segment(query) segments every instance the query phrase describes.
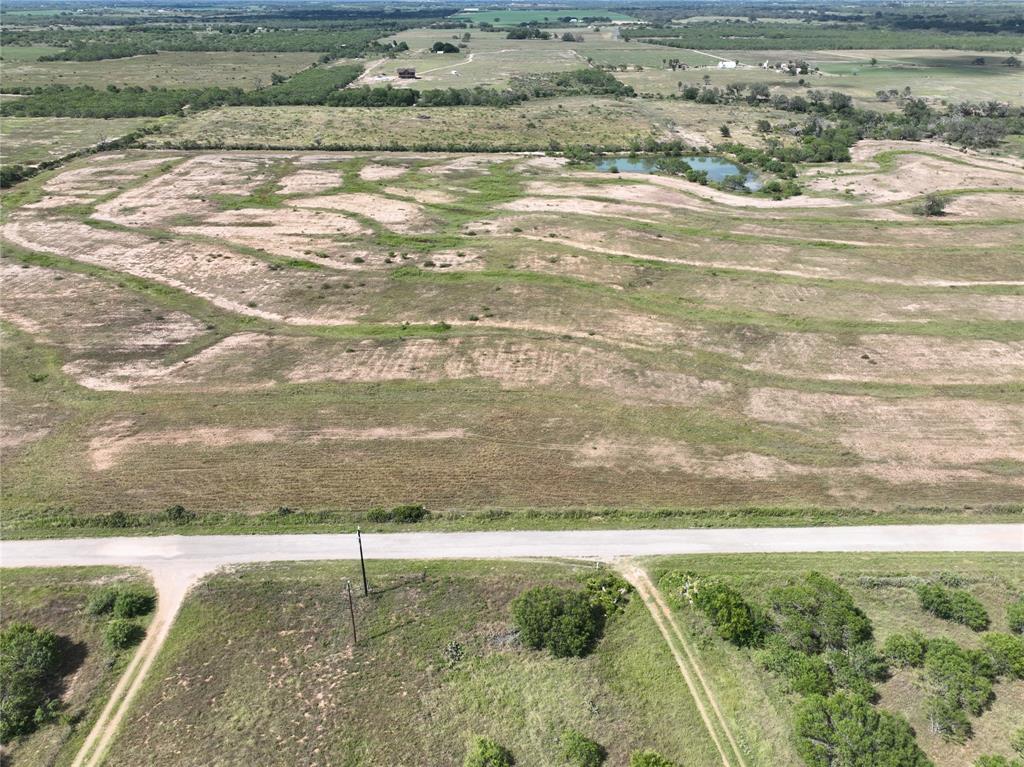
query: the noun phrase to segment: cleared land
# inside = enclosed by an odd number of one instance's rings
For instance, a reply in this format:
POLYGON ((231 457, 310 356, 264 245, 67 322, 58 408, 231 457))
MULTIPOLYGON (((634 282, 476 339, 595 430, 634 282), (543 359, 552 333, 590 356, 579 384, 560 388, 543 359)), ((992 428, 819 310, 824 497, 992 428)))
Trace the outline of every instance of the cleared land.
POLYGON ((1019 501, 1024 480, 1022 229, 1018 199, 1024 189, 1021 163, 918 144, 887 143, 859 146, 853 165, 817 168, 810 195, 777 203, 657 176, 596 173, 547 157, 515 155, 134 152, 96 156, 29 182, 4 225, 6 437, 4 504, 8 526, 28 525, 44 509, 70 515, 128 510, 157 511, 177 502, 200 512, 345 509, 423 501, 433 509, 817 505, 894 509, 907 502, 946 507, 1019 501), (938 187, 953 198, 950 215, 927 220, 909 212, 917 196, 938 187))
POLYGON ((272 74, 290 75, 313 64, 322 54, 314 52, 248 52, 164 51, 154 54, 95 61, 8 61, 9 52, 17 49, 5 48, 2 75, 5 87, 34 87, 52 85, 88 85, 104 89, 107 85, 176 88, 194 88, 211 86, 236 87, 247 90, 270 85, 272 74))
POLYGON ((371 563, 372 596, 355 599, 359 642, 353 645, 342 582, 359 579, 355 563, 257 565, 214 576, 200 585, 188 599, 112 749, 108 765, 134 764, 141 752, 155 765, 255 758, 259 763, 289 765, 301 760, 342 765, 417 764, 427 756, 433 765, 459 765, 473 735, 488 735, 509 748, 521 764, 559 764, 558 737, 571 726, 600 741, 609 750, 609 764, 623 764, 631 750, 649 746, 693 766, 719 763, 669 651, 640 599, 632 598, 624 613, 612 616, 594 653, 584 659, 558 659, 520 647, 511 628, 509 602, 525 588, 542 584, 573 585, 578 573, 593 574, 593 565, 425 562, 396 564, 371 563))
MULTIPOLYGON (((1006 608, 1024 589, 1020 555, 974 554, 909 554, 773 555, 703 555, 647 560, 646 565, 655 581, 667 570, 680 569, 715 578, 739 590, 752 603, 766 606, 768 591, 812 570, 835 578, 873 622, 875 643, 880 646, 889 635, 916 629, 929 638, 947 637, 965 648, 980 648, 980 635, 961 625, 939 619, 922 610, 913 588, 916 583, 954 578, 983 603, 992 619, 992 631, 1007 631, 1006 608)), ((738 649, 720 639, 704 618, 691 608, 671 611, 688 640, 700 649, 699 662, 737 736, 753 750, 754 764, 799 764, 799 759, 793 751, 792 709, 799 697, 786 693, 780 680, 757 665, 750 651, 738 649)), ((919 744, 938 767, 955 767, 970 764, 981 754, 1012 756, 1008 737, 1020 725, 1019 713, 1024 707, 1024 681, 1005 679, 996 684, 994 702, 980 717, 971 717, 974 734, 963 746, 946 742, 930 731, 924 707, 927 691, 916 669, 896 669, 890 678, 879 685, 881 707, 904 715, 914 728, 919 744)))
POLYGON ((58 650, 62 659, 57 696, 61 702, 62 719, 44 724, 35 732, 5 745, 4 759, 14 767, 25 765, 64 765, 69 764, 98 715, 128 660, 127 653, 111 653, 103 647, 103 619, 86 614, 85 606, 90 596, 103 588, 113 585, 145 584, 146 579, 140 571, 109 567, 64 567, 3 569, 3 614, 0 627, 20 620, 54 632, 59 636, 58 650))
POLYGON ((30 165, 58 159, 76 151, 115 139, 154 121, 150 118, 94 119, 47 117, 43 118, 21 117, 4 117, 0 127, 0 162, 6 165, 30 165))

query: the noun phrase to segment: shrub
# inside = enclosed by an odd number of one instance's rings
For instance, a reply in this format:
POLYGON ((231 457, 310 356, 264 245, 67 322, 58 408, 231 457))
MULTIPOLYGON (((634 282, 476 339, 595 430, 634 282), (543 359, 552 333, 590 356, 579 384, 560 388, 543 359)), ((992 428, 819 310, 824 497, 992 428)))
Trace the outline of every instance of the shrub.
POLYGON ((740 593, 728 586, 712 581, 708 581, 694 591, 693 604, 705 614, 720 636, 736 646, 747 646, 759 643, 763 638, 765 631, 765 621, 750 604, 745 601, 740 593))
POLYGON ((1014 732, 1012 736, 1011 735, 1010 745, 1017 755, 1024 758, 1024 726, 1014 732))
POLYGON ((607 756, 605 749, 597 743, 576 730, 566 730, 561 737, 561 751, 563 759, 573 767, 601 767, 607 756))
POLYGON ((869 619, 854 603, 849 593, 834 581, 816 572, 810 572, 800 581, 784 587, 774 589, 769 593, 772 606, 777 613, 780 633, 791 647, 806 652, 814 653, 829 649, 842 649, 870 640, 872 636, 872 627, 869 619))
POLYGON ((920 667, 923 663, 928 641, 918 630, 912 630, 906 634, 894 634, 887 638, 883 647, 883 655, 890 664, 899 668, 914 667, 920 667))
POLYGON ((591 650, 602 628, 603 612, 591 604, 585 593, 548 586, 542 586, 525 591, 516 598, 512 605, 513 619, 520 633, 520 637, 525 645, 534 649, 546 648, 554 657, 581 657, 591 650))
POLYGON ((1024 767, 1024 764, 1017 760, 1008 758, 1000 755, 987 755, 978 757, 974 764, 974 767, 1024 767))
POLYGON ((464 767, 513 767, 514 759, 509 751, 489 738, 477 737, 471 745, 464 761, 464 767))
POLYGON ((972 736, 972 729, 969 719, 963 710, 955 701, 939 696, 930 696, 925 703, 926 715, 932 732, 941 736, 946 740, 958 743, 963 743, 972 736))
POLYGON ((113 587, 106 587, 93 593, 87 601, 85 608, 86 613, 93 616, 103 615, 109 613, 113 608, 118 595, 118 590, 113 587))
POLYGON ((197 517, 196 513, 187 509, 181 505, 174 505, 167 508, 164 513, 165 518, 173 524, 187 524, 193 521, 197 517))
POLYGON ((826 661, 819 656, 811 655, 792 649, 780 638, 773 638, 763 650, 758 652, 755 657, 762 667, 782 677, 788 690, 803 695, 827 695, 834 691, 834 682, 826 661))
POLYGON ((150 591, 137 588, 123 590, 117 594, 111 610, 115 618, 132 618, 148 614, 155 608, 155 595, 150 591))
POLYGON ((47 707, 49 691, 60 663, 56 634, 24 622, 14 622, 0 632, 0 742, 7 743, 14 737, 29 733, 34 730, 47 707))
POLYGON ((919 215, 924 216, 940 216, 944 213, 947 203, 946 198, 938 193, 930 193, 925 196, 923 200, 914 207, 914 212, 919 215))
POLYGON ((371 522, 380 523, 395 522, 397 523, 408 524, 418 523, 429 516, 429 512, 421 505, 401 505, 388 510, 384 509, 373 509, 367 513, 367 517, 371 522))
POLYGON ((109 621, 104 630, 103 639, 105 647, 112 652, 117 652, 128 648, 139 642, 144 634, 140 626, 130 620, 122 618, 114 618, 109 621))
POLYGON ((982 636, 982 645, 990 660, 995 674, 1002 676, 1009 676, 1019 679, 1024 679, 1024 638, 1005 633, 993 632, 982 636))
POLYGON ((676 763, 662 756, 653 750, 646 749, 641 751, 635 752, 630 757, 629 767, 679 767, 676 763))
POLYGON ((827 698, 819 695, 812 696, 798 706, 796 715, 797 751, 809 767, 829 767, 840 764, 846 767, 931 767, 931 763, 919 747, 909 724, 901 717, 876 709, 861 697, 841 692, 827 698))
POLYGON ((610 571, 604 571, 599 574, 584 578, 584 588, 591 604, 599 608, 607 615, 613 614, 622 610, 628 602, 629 596, 633 590, 632 586, 620 576, 610 571))
POLYGON ((989 624, 989 617, 983 605, 968 592, 958 589, 950 589, 938 584, 925 584, 916 588, 920 604, 923 609, 937 617, 965 625, 975 631, 985 630, 989 624))
POLYGON ((983 651, 966 650, 947 639, 934 639, 929 642, 924 663, 924 672, 926 684, 933 694, 948 704, 963 709, 976 716, 981 714, 993 696, 992 683, 995 673, 990 660, 983 651))
POLYGON ((1012 632, 1024 634, 1024 597, 1020 597, 1014 602, 1009 605, 1007 609, 1007 616, 1009 628, 1012 632))

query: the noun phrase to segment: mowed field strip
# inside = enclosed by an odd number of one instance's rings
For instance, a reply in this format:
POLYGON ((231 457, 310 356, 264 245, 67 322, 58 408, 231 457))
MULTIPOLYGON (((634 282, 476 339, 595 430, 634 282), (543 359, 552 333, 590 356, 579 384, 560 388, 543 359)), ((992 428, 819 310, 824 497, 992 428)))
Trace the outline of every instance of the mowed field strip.
POLYGON ((133 151, 86 158, 32 180, 4 220, 5 460, 3 503, 9 525, 54 507, 72 514, 161 510, 178 502, 197 512, 349 509, 422 502, 434 509, 610 507, 741 507, 745 504, 893 508, 907 504, 947 507, 1019 503, 1024 487, 1024 170, 1020 161, 956 151, 933 143, 859 143, 850 164, 815 167, 805 181, 810 193, 780 202, 723 192, 670 177, 601 173, 544 155, 491 154, 133 151), (911 211, 920 196, 937 188, 951 197, 947 215, 924 219, 911 211))

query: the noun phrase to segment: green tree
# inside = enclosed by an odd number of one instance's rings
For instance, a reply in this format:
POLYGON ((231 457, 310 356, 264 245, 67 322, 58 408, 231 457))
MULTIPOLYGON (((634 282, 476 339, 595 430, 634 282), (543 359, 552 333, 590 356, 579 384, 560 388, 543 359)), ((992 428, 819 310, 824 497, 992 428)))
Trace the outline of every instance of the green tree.
POLYGON ((535 649, 546 648, 554 657, 581 657, 590 651, 600 633, 603 622, 603 612, 592 604, 583 592, 546 586, 526 590, 516 598, 512 605, 513 621, 519 630, 521 639, 526 646, 535 649))
POLYGON ((629 767, 679 767, 676 763, 662 756, 658 753, 650 749, 646 749, 641 751, 635 752, 630 757, 629 767))
POLYGON ((813 695, 799 704, 796 715, 797 751, 809 767, 931 767, 931 763, 919 747, 909 724, 903 718, 876 709, 860 696, 840 692, 828 697, 813 695))
POLYGON ((1019 634, 1024 632, 1024 597, 1019 597, 1016 601, 1010 604, 1007 609, 1007 618, 1009 627, 1011 631, 1019 634))
POLYGON ((569 729, 562 734, 560 741, 562 757, 571 767, 601 767, 607 756, 605 749, 599 744, 576 730, 569 729))
POLYGON ((801 580, 787 586, 773 589, 768 596, 777 615, 780 633, 791 647, 806 652, 814 653, 829 649, 843 649, 870 640, 873 634, 870 620, 854 603, 850 594, 832 580, 816 572, 810 572, 801 580))
POLYGON ((57 637, 53 632, 22 622, 15 622, 0 631, 0 742, 7 743, 14 737, 29 733, 35 729, 49 700, 49 692, 55 679, 59 665, 57 637))

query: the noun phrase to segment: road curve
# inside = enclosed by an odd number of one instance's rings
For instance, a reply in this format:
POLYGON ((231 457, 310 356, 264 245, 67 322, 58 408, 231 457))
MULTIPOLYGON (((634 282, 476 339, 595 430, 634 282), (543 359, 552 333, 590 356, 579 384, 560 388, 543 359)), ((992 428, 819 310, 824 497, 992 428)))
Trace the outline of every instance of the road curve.
MULTIPOLYGON (((416 559, 562 557, 607 559, 671 554, 845 552, 1024 552, 1024 524, 960 524, 785 528, 535 531, 440 533, 428 532, 364 534, 364 548, 368 559, 416 559)), ((12 541, 0 543, 0 566, 27 566, 110 565, 139 566, 155 570, 179 569, 197 574, 225 565, 275 561, 345 560, 359 557, 354 534, 274 535, 172 536, 12 541)))

